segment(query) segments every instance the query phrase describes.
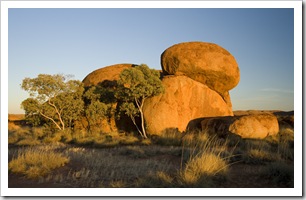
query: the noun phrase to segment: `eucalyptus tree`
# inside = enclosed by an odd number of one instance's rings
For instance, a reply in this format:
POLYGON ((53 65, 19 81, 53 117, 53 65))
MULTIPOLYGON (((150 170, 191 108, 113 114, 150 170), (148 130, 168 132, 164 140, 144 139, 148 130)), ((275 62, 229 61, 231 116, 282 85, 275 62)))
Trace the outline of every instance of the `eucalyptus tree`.
POLYGON ((160 74, 157 70, 151 69, 145 64, 141 64, 141 65, 123 70, 120 75, 118 82, 118 86, 116 94, 116 97, 123 102, 120 107, 120 110, 130 117, 137 129, 140 134, 143 138, 147 138, 145 126, 145 121, 143 111, 143 106, 146 99, 160 94, 164 92, 164 88, 160 79, 160 74), (141 131, 136 122, 135 117, 140 116, 141 122, 141 131))
POLYGON ((84 110, 84 115, 86 119, 88 124, 87 129, 88 127, 88 131, 91 131, 99 125, 102 125, 98 123, 107 117, 109 111, 109 107, 107 104, 100 101, 101 95, 101 94, 94 85, 85 91, 83 95, 84 103, 85 103, 84 110))
POLYGON ((22 102, 21 106, 25 111, 26 116, 40 115, 45 119, 51 122, 55 125, 57 129, 61 130, 65 130, 66 127, 72 125, 72 121, 78 119, 82 112, 84 107, 84 103, 82 97, 84 90, 82 82, 75 80, 71 80, 69 76, 65 76, 60 74, 52 75, 44 74, 40 74, 35 78, 25 78, 22 83, 21 88, 30 93, 30 97, 22 102))

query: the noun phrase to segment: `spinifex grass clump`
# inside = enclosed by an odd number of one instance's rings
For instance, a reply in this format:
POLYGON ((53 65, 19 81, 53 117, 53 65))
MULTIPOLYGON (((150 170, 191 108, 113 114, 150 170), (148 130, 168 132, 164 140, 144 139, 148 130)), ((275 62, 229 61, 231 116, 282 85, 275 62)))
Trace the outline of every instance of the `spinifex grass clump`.
POLYGON ((220 156, 213 153, 204 153, 200 155, 193 158, 187 162, 184 170, 182 170, 181 175, 183 181, 188 185, 198 185, 203 187, 208 186, 210 185, 213 177, 217 175, 226 175, 227 170, 228 166, 227 162, 222 158, 220 156), (203 183, 204 185, 201 184, 203 183))
POLYGON ((19 150, 17 158, 13 158, 9 163, 9 170, 14 173, 19 173, 24 175, 29 178, 36 178, 44 176, 49 173, 54 169, 63 166, 67 163, 69 162, 69 158, 65 157, 60 153, 56 153, 56 152, 33 148, 19 150))
POLYGON ((185 141, 186 148, 189 152, 189 158, 185 164, 184 168, 181 169, 179 176, 183 186, 191 186, 208 187, 212 186, 213 182, 213 178, 220 177, 226 177, 227 171, 229 166, 228 161, 231 155, 228 157, 224 157, 225 153, 228 154, 226 146, 226 142, 220 142, 217 137, 211 137, 205 134, 203 134, 191 138, 187 136, 185 141))

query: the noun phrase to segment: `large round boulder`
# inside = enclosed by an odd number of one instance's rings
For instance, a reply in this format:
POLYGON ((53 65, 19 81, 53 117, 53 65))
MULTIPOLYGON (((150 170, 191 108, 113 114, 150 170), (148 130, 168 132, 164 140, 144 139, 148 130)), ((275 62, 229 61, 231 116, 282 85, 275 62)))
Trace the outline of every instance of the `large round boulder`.
POLYGON ((110 84, 114 81, 117 81, 119 78, 120 73, 125 69, 130 68, 137 65, 131 64, 116 64, 114 65, 113 65, 101 68, 94 71, 89 74, 84 78, 82 82, 83 82, 85 87, 91 86, 95 86, 99 84, 105 84, 103 85, 110 84))
POLYGON ((163 52, 161 56, 161 63, 163 71, 165 75, 184 75, 190 77, 190 78, 206 85, 210 88, 216 91, 223 96, 227 92, 233 88, 237 85, 240 79, 240 72, 237 63, 235 59, 228 51, 216 44, 203 42, 187 42, 174 45, 170 47, 163 52))
POLYGON ((265 138, 265 137, 278 134, 279 130, 279 124, 276 116, 270 113, 263 113, 259 114, 252 114, 240 116, 226 117, 207 118, 201 120, 201 127, 202 131, 209 134, 213 134, 221 136, 225 136, 229 134, 235 134, 241 136, 242 138, 261 139, 265 138))
POLYGON ((147 129, 150 134, 160 134, 168 129, 177 129, 180 131, 185 131, 188 123, 193 119, 202 117, 225 116, 233 115, 232 110, 218 93, 212 90, 208 87, 192 79, 185 76, 165 76, 162 81, 166 91, 164 93, 146 100, 143 108, 147 129))
POLYGON ((262 139, 268 136, 275 135, 279 132, 279 126, 277 118, 274 114, 265 113, 263 114, 251 115, 243 116, 237 120, 229 127, 229 131, 236 134, 241 136, 243 138, 249 138, 262 139))

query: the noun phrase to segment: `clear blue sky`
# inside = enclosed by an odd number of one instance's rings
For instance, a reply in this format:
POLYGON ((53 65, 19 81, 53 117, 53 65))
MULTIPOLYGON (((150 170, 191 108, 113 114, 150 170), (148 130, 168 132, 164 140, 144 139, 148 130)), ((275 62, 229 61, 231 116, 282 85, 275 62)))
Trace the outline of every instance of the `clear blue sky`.
POLYGON ((39 73, 52 74, 62 73, 74 75, 75 79, 81 80, 89 73, 96 69, 106 66, 121 63, 147 64, 151 68, 160 69, 160 55, 167 48, 180 42, 199 41, 216 43, 226 49, 235 57, 240 69, 240 83, 230 93, 234 110, 260 109, 261 110, 272 109, 289 111, 294 109, 294 32, 293 9, 230 9, 141 9, 17 9, 9 8, 9 38, 8 95, 9 113, 24 113, 20 108, 20 103, 28 97, 27 93, 21 90, 20 85, 25 77, 35 78, 39 73))

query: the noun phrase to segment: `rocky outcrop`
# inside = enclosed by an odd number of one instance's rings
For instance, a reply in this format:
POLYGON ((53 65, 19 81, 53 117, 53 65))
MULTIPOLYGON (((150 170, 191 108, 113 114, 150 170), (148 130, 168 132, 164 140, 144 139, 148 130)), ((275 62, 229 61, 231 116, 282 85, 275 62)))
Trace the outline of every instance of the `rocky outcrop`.
POLYGON ((216 134, 223 137, 229 134, 234 134, 238 135, 243 138, 262 139, 268 136, 275 135, 279 132, 279 126, 277 118, 275 115, 268 113, 263 113, 261 114, 255 114, 235 116, 223 117, 201 119, 201 130, 209 134, 216 134))
MULTIPOLYGON (((157 96, 146 99, 143 108, 144 116, 148 133, 153 134, 160 134, 165 130, 174 128, 184 132, 189 122, 196 118, 224 116, 232 116, 233 114, 229 91, 238 84, 240 77, 239 69, 234 57, 225 49, 215 44, 203 42, 187 42, 174 45, 165 50, 161 55, 162 73, 160 73, 160 77, 165 88, 165 92, 157 96)), ((110 66, 96 70, 89 74, 83 81, 85 87, 96 85, 113 88, 119 78, 119 74, 125 69, 136 65, 131 64, 121 64, 110 66)), ((120 124, 124 126, 130 126, 123 120, 116 121, 116 127, 120 124)), ((114 130, 115 126, 110 128, 114 130)))
POLYGON ((162 82, 165 88, 165 93, 155 97, 147 99, 144 106, 144 114, 149 134, 159 134, 167 129, 177 128, 180 131, 185 131, 189 122, 197 118, 205 117, 228 116, 233 115, 229 91, 237 85, 240 79, 240 74, 239 69, 234 57, 225 49, 215 44, 203 42, 187 42, 174 45, 165 50, 161 56, 161 62, 163 73, 163 77, 162 82))
POLYGON ((115 64, 117 65, 113 65, 101 68, 94 71, 89 74, 84 78, 82 82, 83 82, 85 87, 94 86, 95 86, 104 82, 104 84, 108 82, 109 83, 110 83, 119 79, 119 76, 121 72, 125 69, 130 68, 137 65, 131 64, 115 64))
POLYGON ((193 79, 207 86, 218 93, 226 99, 228 95, 228 91, 235 87, 238 83, 240 79, 240 72, 237 63, 235 59, 228 51, 221 47, 217 45, 212 43, 200 42, 187 42, 174 45, 165 50, 161 57, 162 70, 163 69, 165 75, 184 75, 193 79))
POLYGON ((230 108, 219 94, 205 85, 191 79, 185 76, 165 76, 162 81, 166 92, 158 96, 153 97, 146 100, 143 108, 148 132, 152 134, 159 134, 167 129, 174 128, 178 128, 179 131, 185 131, 186 127, 190 120, 201 117, 222 116, 233 115, 231 108, 230 108))

